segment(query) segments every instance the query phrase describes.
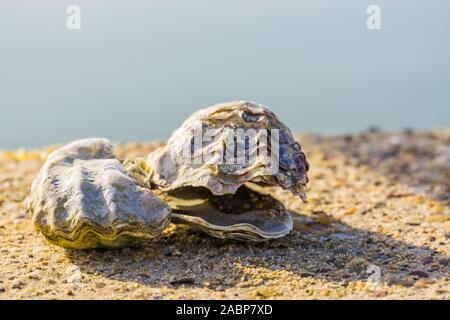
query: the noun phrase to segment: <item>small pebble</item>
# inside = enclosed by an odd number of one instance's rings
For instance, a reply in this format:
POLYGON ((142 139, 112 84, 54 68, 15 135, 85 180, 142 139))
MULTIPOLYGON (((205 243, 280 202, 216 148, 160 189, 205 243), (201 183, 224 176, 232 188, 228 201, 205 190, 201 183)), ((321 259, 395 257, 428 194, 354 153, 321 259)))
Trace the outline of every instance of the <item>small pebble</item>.
POLYGON ((427 264, 431 264, 433 261, 433 257, 429 256, 430 257, 427 257, 422 260, 422 264, 427 265, 427 264))
POLYGON ((429 276, 429 274, 423 271, 419 270, 415 270, 410 272, 409 271, 408 275, 413 276, 419 277, 422 278, 428 278, 429 276))
POLYGON ((440 264, 444 266, 445 266, 449 265, 450 262, 450 258, 444 257, 442 257, 438 259, 439 264, 440 264))
POLYGON ((71 283, 80 282, 81 280, 81 273, 78 269, 77 271, 75 271, 72 275, 67 278, 67 283, 71 283))
POLYGON ((195 283, 195 279, 191 277, 184 277, 180 278, 177 278, 169 281, 169 283, 173 285, 186 284, 193 284, 195 283))
POLYGON ((26 284, 24 283, 18 279, 14 280, 11 284, 11 288, 16 289, 20 289, 26 284))
POLYGON ((36 271, 31 272, 28 276, 31 279, 36 280, 40 280, 40 276, 38 272, 36 271))
POLYGON ((415 282, 414 287, 417 288, 421 289, 429 287, 429 286, 435 282, 433 279, 429 278, 421 278, 415 282))
POLYGON ((317 222, 322 225, 327 225, 331 223, 330 217, 325 213, 319 213, 316 217, 317 222))
POLYGON ((326 238, 328 237, 322 236, 319 238, 319 241, 320 243, 324 243, 328 241, 330 239, 326 238))

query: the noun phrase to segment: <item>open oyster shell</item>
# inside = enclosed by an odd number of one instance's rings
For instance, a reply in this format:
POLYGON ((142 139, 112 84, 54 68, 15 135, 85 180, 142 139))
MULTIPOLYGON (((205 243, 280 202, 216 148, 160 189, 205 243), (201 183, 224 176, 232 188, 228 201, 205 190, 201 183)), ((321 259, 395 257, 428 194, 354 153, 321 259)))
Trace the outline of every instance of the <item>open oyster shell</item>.
POLYGON ((183 222, 194 226, 216 237, 258 241, 262 241, 283 236, 292 231, 292 219, 282 204, 270 196, 248 188, 250 182, 263 185, 279 186, 305 199, 304 189, 308 181, 307 172, 309 166, 299 144, 294 139, 289 129, 267 107, 243 100, 215 105, 195 112, 173 134, 168 141, 167 145, 156 150, 148 156, 147 162, 141 159, 127 166, 133 177, 143 185, 158 189, 159 196, 173 208, 172 215, 174 222, 183 222), (201 139, 198 143, 199 130, 201 139))
POLYGON ((76 141, 53 152, 41 169, 39 175, 33 183, 28 207, 36 228, 51 242, 64 247, 80 249, 102 247, 119 247, 127 245, 135 245, 157 236, 170 221, 170 208, 149 190, 138 186, 130 177, 114 154, 112 145, 107 139, 93 138, 76 141))
POLYGON ((292 230, 293 223, 290 215, 281 203, 269 195, 262 194, 254 190, 249 186, 243 185, 235 194, 218 196, 214 195, 206 188, 187 187, 159 193, 160 197, 168 203, 172 209, 172 222, 188 224, 195 228, 199 229, 216 238, 242 240, 259 242, 284 236, 292 230))

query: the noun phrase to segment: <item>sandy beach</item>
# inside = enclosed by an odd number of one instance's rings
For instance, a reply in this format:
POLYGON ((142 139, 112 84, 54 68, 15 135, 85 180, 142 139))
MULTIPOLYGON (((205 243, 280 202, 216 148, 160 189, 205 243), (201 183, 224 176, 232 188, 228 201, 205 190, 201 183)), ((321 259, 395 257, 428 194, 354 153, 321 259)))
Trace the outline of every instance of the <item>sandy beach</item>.
MULTIPOLYGON (((373 130, 353 135, 326 136, 315 134, 297 134, 311 167, 307 204, 282 190, 273 189, 273 193, 291 212, 294 219, 294 231, 284 238, 260 244, 218 240, 183 225, 171 225, 162 236, 144 247, 115 250, 93 250, 81 251, 67 250, 48 243, 42 235, 36 232, 25 209, 25 201, 31 185, 47 155, 55 146, 34 150, 0 151, 0 299, 450 299, 450 129, 421 132, 386 132, 373 130)), ((124 158, 142 157, 162 143, 123 143, 117 147, 117 154, 124 158)))

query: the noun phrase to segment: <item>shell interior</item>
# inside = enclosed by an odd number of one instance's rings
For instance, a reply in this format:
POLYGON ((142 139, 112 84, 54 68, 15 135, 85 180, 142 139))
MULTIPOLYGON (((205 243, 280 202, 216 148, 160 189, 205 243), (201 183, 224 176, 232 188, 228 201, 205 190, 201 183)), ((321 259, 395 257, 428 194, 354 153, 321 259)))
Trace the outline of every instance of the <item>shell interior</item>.
POLYGON ((185 187, 157 194, 172 207, 172 221, 188 224, 215 237, 240 240, 263 241, 281 237, 289 233, 292 229, 292 218, 281 203, 269 195, 262 194, 252 189, 250 184, 246 184, 238 189, 235 194, 218 196, 213 194, 206 188, 185 187))

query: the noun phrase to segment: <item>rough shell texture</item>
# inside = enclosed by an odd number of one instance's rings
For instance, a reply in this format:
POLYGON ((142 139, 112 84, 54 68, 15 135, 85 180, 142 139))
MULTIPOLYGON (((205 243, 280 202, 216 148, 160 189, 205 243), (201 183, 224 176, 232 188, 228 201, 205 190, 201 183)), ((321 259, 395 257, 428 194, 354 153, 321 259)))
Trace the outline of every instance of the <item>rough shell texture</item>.
POLYGON ((207 188, 197 188, 187 187, 168 192, 162 192, 161 196, 172 208, 172 221, 176 223, 182 223, 190 225, 216 238, 242 240, 259 242, 282 237, 289 233, 293 227, 292 218, 280 202, 268 195, 259 193, 243 185, 234 195, 213 196, 207 188))
MULTIPOLYGON (((267 107, 252 102, 242 101, 237 101, 215 105, 198 111, 191 115, 171 137, 166 146, 158 149, 151 153, 147 160, 149 165, 153 171, 149 181, 160 189, 168 191, 187 186, 200 187, 206 187, 215 195, 233 194, 246 182, 250 181, 280 186, 284 189, 289 189, 293 193, 305 197, 303 190, 308 181, 307 173, 308 169, 308 164, 299 144, 295 141, 290 131, 267 107), (205 161, 201 163, 185 163, 184 147, 192 145, 192 132, 198 130, 199 126, 202 130, 209 129, 214 130, 218 133, 216 139, 203 139, 201 150, 202 154, 221 154, 224 145, 230 141, 230 133, 237 129, 255 129, 258 133, 255 138, 261 141, 265 139, 259 139, 266 131, 257 129, 279 129, 278 143, 279 147, 278 158, 279 170, 267 175, 269 165, 256 150, 257 144, 250 144, 244 140, 237 141, 237 147, 233 150, 245 150, 246 154, 255 156, 255 161, 242 164, 218 164, 205 161)), ((270 149, 271 145, 267 143, 266 147, 270 149)), ((198 154, 193 156, 198 158, 198 154)))
POLYGON ((119 247, 127 245, 135 245, 158 235, 170 221, 170 208, 149 190, 140 187, 131 179, 114 154, 112 145, 107 139, 93 138, 76 141, 52 153, 40 171, 39 175, 33 183, 29 203, 29 208, 36 228, 51 242, 60 246, 79 249, 101 247, 119 247))

